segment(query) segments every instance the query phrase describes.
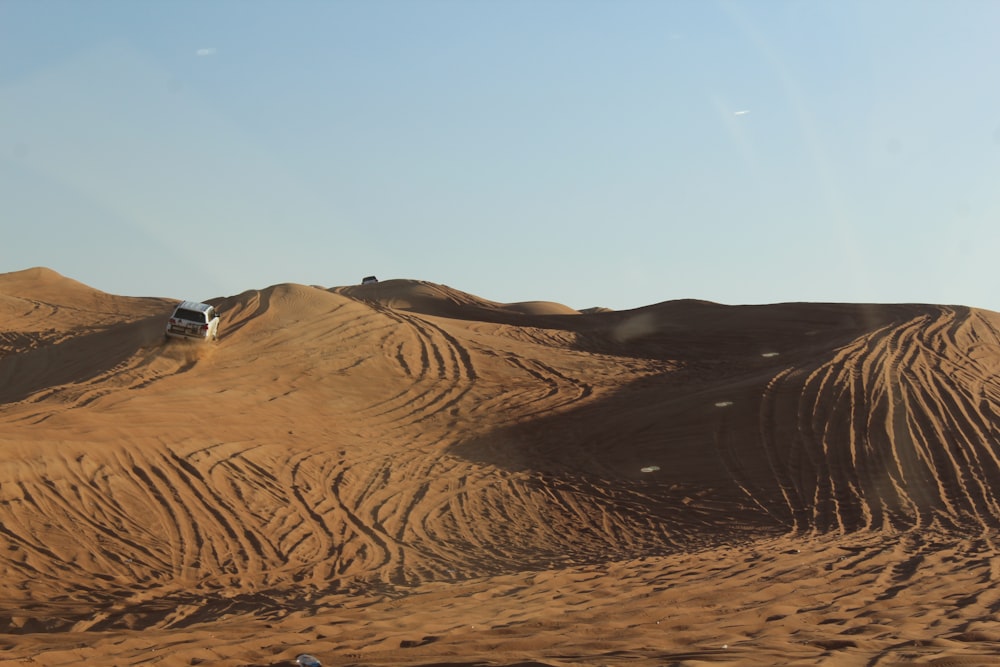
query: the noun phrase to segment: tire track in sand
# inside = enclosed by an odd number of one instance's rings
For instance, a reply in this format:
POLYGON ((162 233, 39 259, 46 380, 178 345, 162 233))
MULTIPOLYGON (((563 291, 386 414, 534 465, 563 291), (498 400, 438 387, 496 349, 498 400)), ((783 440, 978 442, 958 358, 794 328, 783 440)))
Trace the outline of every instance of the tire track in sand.
MULTIPOLYGON (((997 392, 996 368, 977 362, 977 346, 1000 346, 997 327, 983 316, 967 309, 940 307, 915 308, 910 318, 861 335, 816 368, 787 369, 773 378, 761 399, 761 443, 796 530, 820 532, 886 528, 901 529, 937 526, 951 531, 1000 526, 1000 506, 994 490, 1000 483, 1000 463, 996 404, 997 392)), ((748 482, 750 496, 765 492, 748 482)))
POLYGON ((477 376, 469 351, 453 336, 443 328, 430 322, 424 318, 372 304, 372 308, 401 326, 394 329, 381 343, 389 356, 395 360, 405 376, 413 381, 405 384, 397 393, 370 406, 363 416, 378 423, 389 423, 398 428, 408 426, 451 408, 467 395, 477 376))

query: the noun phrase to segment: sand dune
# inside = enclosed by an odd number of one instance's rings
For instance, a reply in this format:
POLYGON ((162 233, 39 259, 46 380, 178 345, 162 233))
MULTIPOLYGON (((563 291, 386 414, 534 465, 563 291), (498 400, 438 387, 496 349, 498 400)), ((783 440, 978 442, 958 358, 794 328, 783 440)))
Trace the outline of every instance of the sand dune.
POLYGON ((292 665, 298 653, 312 653, 326 665, 1000 665, 997 529, 1000 525, 1000 314, 958 306, 803 303, 737 307, 682 299, 628 311, 578 310, 550 302, 496 303, 446 286, 411 280, 328 288, 287 283, 210 301, 222 311, 221 339, 212 345, 165 341, 162 330, 173 300, 107 295, 45 268, 0 275, 0 663, 59 665, 292 665))

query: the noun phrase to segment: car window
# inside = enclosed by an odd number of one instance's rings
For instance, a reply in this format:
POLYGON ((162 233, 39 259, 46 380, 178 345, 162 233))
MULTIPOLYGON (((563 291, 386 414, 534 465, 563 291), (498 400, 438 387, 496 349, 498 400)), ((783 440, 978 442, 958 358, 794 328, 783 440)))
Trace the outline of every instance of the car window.
POLYGON ((177 318, 192 321, 204 322, 205 320, 203 313, 186 309, 177 309, 174 316, 177 318))

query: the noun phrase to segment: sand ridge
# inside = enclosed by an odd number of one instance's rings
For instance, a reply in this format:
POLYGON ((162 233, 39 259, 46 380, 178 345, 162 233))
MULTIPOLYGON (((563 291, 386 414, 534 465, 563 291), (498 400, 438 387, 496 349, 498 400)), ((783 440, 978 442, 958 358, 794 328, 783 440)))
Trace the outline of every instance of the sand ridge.
POLYGON ((174 299, 110 296, 42 268, 0 275, 0 647, 9 659, 43 664, 290 665, 300 651, 337 665, 999 664, 996 531, 1000 518, 997 427, 1000 314, 953 305, 812 303, 734 306, 679 299, 629 311, 575 310, 546 301, 501 304, 417 279, 330 288, 286 283, 211 300, 223 313, 220 342, 203 345, 163 340, 163 326, 174 299))

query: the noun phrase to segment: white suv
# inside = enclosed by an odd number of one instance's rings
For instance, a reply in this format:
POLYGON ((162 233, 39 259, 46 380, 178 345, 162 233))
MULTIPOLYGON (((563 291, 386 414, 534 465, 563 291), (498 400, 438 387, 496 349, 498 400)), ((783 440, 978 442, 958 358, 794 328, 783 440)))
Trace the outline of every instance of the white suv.
POLYGON ((171 338, 191 338, 205 340, 218 340, 219 314, 213 306, 203 303, 184 301, 177 305, 166 326, 166 337, 171 338))

